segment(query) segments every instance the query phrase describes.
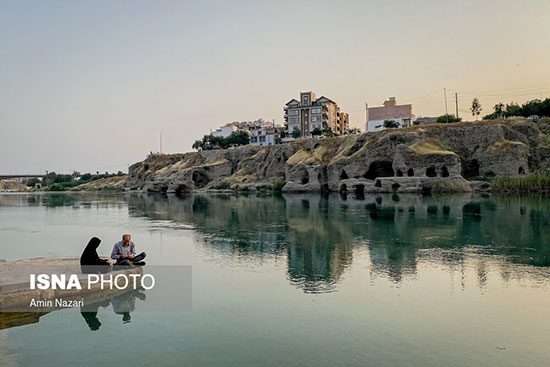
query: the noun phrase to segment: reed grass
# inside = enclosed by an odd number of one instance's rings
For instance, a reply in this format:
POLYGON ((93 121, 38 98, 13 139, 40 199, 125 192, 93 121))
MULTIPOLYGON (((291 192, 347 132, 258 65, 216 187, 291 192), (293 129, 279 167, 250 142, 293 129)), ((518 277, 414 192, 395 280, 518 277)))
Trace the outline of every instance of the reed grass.
POLYGON ((496 178, 491 183, 491 190, 494 192, 529 193, 550 193, 550 170, 547 169, 541 170, 526 176, 514 178, 508 177, 496 178))

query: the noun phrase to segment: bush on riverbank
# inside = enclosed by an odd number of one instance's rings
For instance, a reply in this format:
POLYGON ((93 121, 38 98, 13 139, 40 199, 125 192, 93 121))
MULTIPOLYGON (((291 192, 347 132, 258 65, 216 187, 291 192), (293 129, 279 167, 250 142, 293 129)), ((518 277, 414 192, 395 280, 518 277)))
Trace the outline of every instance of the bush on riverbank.
POLYGON ((546 169, 534 173, 524 177, 512 178, 508 177, 498 178, 494 179, 491 183, 491 190, 494 192, 528 193, 546 193, 550 192, 550 170, 546 169))
POLYGON ((87 183, 91 181, 74 181, 70 182, 66 182, 56 183, 50 185, 45 189, 48 191, 65 191, 77 186, 87 183))

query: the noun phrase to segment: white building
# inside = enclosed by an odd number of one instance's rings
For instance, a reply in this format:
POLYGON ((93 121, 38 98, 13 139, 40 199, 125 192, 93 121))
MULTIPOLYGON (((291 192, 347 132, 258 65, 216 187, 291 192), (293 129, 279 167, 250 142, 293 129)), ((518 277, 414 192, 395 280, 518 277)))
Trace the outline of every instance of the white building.
POLYGON ((212 134, 214 136, 227 138, 228 137, 234 132, 239 130, 239 129, 236 125, 232 124, 227 124, 215 130, 212 134))
POLYGON ((229 123, 219 128, 212 132, 212 135, 227 138, 234 132, 240 131, 244 131, 248 133, 250 137, 250 144, 253 145, 267 146, 276 144, 277 140, 281 135, 285 128, 283 124, 276 124, 273 122, 267 122, 262 119, 258 119, 254 121, 235 122, 229 123))
POLYGON ((253 145, 267 146, 276 144, 278 138, 280 138, 281 134, 285 129, 285 125, 280 125, 268 123, 264 123, 260 128, 256 129, 250 131, 250 144, 253 145))

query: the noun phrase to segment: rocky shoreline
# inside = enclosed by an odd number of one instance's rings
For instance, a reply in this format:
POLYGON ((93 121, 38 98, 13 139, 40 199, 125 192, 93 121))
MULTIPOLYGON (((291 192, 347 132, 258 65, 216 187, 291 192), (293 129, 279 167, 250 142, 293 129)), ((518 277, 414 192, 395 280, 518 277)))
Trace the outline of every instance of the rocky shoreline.
POLYGON ((353 192, 357 193, 380 192, 413 193, 489 191, 491 186, 486 182, 477 181, 475 177, 521 177, 537 170, 550 168, 550 122, 545 119, 536 122, 524 119, 506 119, 489 121, 426 125, 412 128, 388 130, 316 140, 312 139, 264 147, 250 145, 232 149, 203 151, 180 154, 154 154, 131 166, 123 186, 125 191, 180 193, 196 191, 240 190, 251 191, 266 189, 287 192, 353 192))

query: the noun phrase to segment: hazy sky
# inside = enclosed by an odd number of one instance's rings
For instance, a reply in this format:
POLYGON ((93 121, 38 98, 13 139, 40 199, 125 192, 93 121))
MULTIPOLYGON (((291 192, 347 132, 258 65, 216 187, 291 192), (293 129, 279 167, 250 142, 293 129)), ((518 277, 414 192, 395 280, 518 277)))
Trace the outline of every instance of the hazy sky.
POLYGON ((283 122, 283 105, 302 91, 310 90, 333 99, 350 115, 351 125, 364 128, 364 104, 379 105, 389 96, 395 96, 399 103, 412 103, 416 116, 435 116, 445 112, 443 88, 448 88, 449 112, 454 112, 454 93, 459 92, 460 115, 469 120, 468 109, 474 96, 479 97, 485 115, 496 102, 525 101, 529 99, 550 96, 550 0, 374 1, 198 1, 0 1, 0 174, 52 171, 116 171, 144 158, 149 151, 159 151, 159 132, 163 132, 163 151, 168 152, 189 152, 193 141, 226 122, 261 118, 283 122))

